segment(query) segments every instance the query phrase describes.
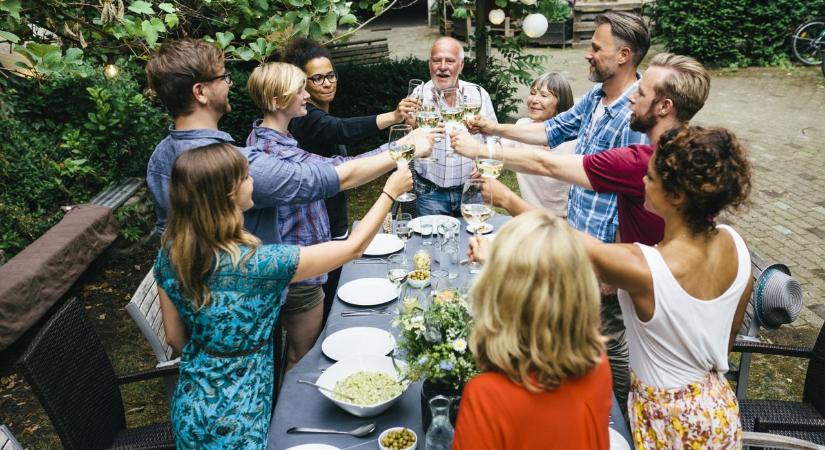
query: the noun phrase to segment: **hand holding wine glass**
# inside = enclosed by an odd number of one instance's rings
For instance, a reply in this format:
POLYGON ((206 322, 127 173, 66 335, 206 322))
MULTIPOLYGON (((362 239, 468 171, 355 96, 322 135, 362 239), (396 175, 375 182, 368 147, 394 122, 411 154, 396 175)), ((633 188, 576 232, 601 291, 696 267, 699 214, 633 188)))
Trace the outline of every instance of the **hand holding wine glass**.
MULTIPOLYGON (((388 148, 390 157, 397 163, 398 167, 407 166, 414 156, 416 149, 414 141, 406 137, 410 134, 412 128, 408 125, 401 124, 391 126, 389 136, 388 148)), ((396 198, 397 201, 406 202, 415 200, 417 198, 414 193, 406 192, 396 198)))
POLYGON ((482 177, 497 179, 501 174, 503 167, 503 149, 499 137, 489 136, 485 138, 484 150, 476 155, 476 168, 482 177))

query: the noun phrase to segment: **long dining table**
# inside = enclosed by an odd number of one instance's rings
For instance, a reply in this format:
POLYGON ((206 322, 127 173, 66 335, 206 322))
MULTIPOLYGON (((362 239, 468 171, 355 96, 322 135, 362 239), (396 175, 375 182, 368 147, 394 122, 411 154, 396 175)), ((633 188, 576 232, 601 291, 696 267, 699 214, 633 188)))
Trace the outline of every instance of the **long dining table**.
MULTIPOLYGON (((418 448, 424 450, 423 438, 426 430, 422 430, 421 391, 421 381, 412 383, 398 401, 384 413, 372 418, 359 418, 344 411, 320 393, 315 387, 296 383, 300 380, 315 381, 325 369, 336 362, 322 354, 322 343, 326 337, 340 330, 352 327, 374 327, 387 330, 397 337, 397 331, 391 325, 393 315, 367 315, 351 317, 341 316, 342 311, 366 308, 347 304, 336 298, 323 331, 310 351, 293 367, 285 375, 270 425, 267 449, 272 450, 282 450, 304 444, 325 444, 341 449, 378 449, 377 439, 380 433, 390 427, 403 426, 412 429, 420 440, 418 448), (362 425, 373 422, 377 424, 376 430, 368 436, 359 438, 346 435, 320 434, 287 434, 288 429, 296 426, 342 430, 352 430, 362 425)), ((346 264, 343 268, 338 287, 353 280, 370 277, 383 278, 387 276, 387 265, 380 262, 363 258, 346 264)), ((630 435, 614 396, 609 426, 631 443, 630 435)), ((452 287, 468 286, 473 276, 468 266, 460 264, 457 278, 449 280, 452 287)), ((415 234, 406 244, 406 252, 410 259, 419 248, 434 250, 431 246, 424 247, 421 235, 415 234)), ((461 249, 466 249, 471 234, 466 231, 466 223, 462 219, 459 244, 461 249)), ((511 217, 496 215, 490 221, 496 231, 511 217)), ((433 268, 438 269, 438 262, 433 260, 433 268)), ((436 240, 438 236, 434 234, 432 240, 436 240)))

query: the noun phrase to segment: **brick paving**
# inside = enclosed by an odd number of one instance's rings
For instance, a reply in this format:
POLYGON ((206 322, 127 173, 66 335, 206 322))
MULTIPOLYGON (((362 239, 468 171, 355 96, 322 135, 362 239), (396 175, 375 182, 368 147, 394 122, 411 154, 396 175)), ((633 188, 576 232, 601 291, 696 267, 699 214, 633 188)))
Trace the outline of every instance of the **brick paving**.
MULTIPOLYGON (((825 184, 825 80, 818 68, 795 68, 754 68, 735 71, 713 70, 711 94, 705 106, 694 119, 693 123, 706 126, 721 126, 731 129, 747 146, 754 169, 753 186, 750 205, 739 213, 722 218, 737 228, 751 246, 767 259, 786 263, 802 284, 805 306, 799 319, 793 325, 797 332, 802 332, 811 345, 825 318, 825 184)), ((357 38, 387 37, 392 57, 413 56, 424 59, 428 57, 429 47, 438 34, 435 30, 424 26, 408 26, 361 31, 357 38)), ((583 57, 584 47, 563 49, 551 48, 530 48, 529 53, 549 56, 545 68, 563 73, 571 82, 574 95, 578 98, 591 87, 583 57)), ((526 94, 526 87, 519 91, 526 94)))

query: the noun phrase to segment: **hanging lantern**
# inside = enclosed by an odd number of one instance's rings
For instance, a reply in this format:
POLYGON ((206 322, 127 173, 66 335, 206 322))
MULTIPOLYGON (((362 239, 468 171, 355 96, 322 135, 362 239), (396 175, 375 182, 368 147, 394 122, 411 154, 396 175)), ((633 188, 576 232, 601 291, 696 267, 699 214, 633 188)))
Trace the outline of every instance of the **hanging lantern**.
POLYGON ((548 21, 544 15, 537 13, 527 15, 523 20, 522 25, 523 32, 530 38, 538 38, 545 34, 548 28, 548 21))
POLYGON ((114 64, 109 64, 105 65, 103 73, 106 78, 112 79, 118 76, 119 72, 119 68, 114 64))
POLYGON ((536 4, 536 0, 521 0, 521 2, 525 5, 531 6, 536 4))
POLYGON ((497 25, 501 24, 505 19, 505 12, 501 9, 494 9, 489 12, 488 17, 489 20, 492 24, 497 25))

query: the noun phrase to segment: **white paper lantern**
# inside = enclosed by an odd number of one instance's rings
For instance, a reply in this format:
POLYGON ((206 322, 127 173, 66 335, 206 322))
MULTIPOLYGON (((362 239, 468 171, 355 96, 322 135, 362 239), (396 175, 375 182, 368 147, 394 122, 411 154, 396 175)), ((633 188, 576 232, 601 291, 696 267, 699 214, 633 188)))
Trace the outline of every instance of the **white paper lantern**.
POLYGON ((505 12, 501 9, 494 9, 489 12, 488 17, 489 20, 492 24, 497 25, 501 24, 505 19, 505 12))
POLYGON ((545 34, 548 28, 548 21, 544 15, 537 13, 527 15, 523 20, 522 25, 523 32, 530 38, 538 38, 545 34))
POLYGON ((536 4, 536 0, 521 0, 522 3, 529 6, 531 5, 535 5, 536 4))

